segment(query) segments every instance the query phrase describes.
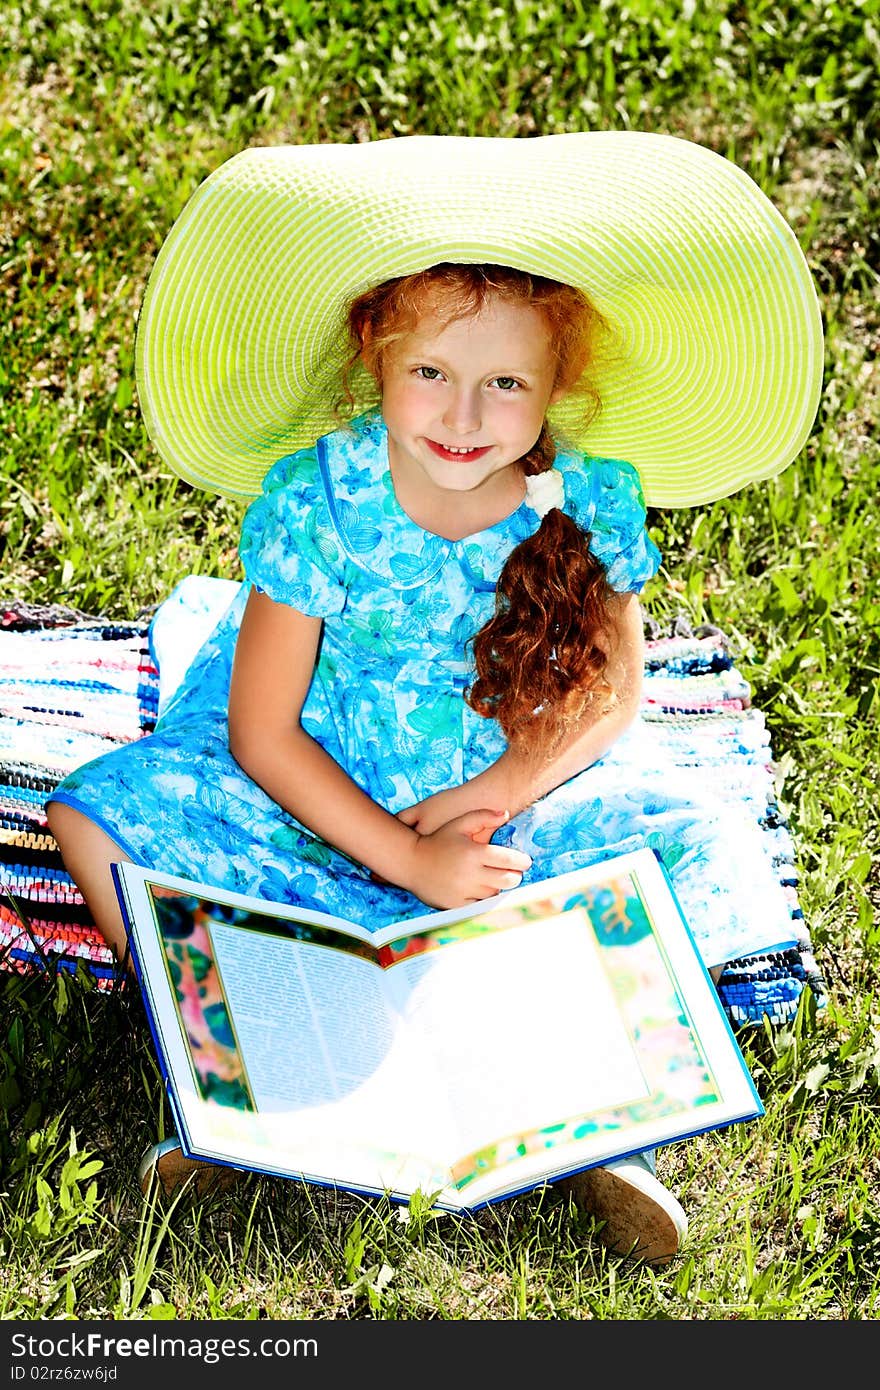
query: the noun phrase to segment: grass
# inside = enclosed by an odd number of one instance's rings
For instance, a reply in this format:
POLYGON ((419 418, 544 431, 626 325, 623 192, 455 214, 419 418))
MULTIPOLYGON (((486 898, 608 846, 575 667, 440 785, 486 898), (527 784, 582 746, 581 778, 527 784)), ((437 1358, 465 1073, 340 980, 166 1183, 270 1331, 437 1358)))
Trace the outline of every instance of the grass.
POLYGON ((586 3, 264 2, 31 0, 22 6, 0 1, 0 294, 0 502, 4 596, 130 617, 156 603, 189 571, 237 577, 236 537, 241 505, 201 495, 162 471, 142 428, 132 387, 132 335, 145 278, 169 224, 208 170, 243 145, 422 133, 523 134, 632 126, 690 136, 738 160, 776 201, 800 237, 817 281, 826 332, 826 382, 813 434, 799 459, 778 479, 702 509, 650 514, 665 566, 644 597, 650 614, 717 623, 729 633, 770 728, 802 871, 800 898, 831 993, 820 1016, 806 1000, 792 1027, 740 1035, 767 1112, 763 1120, 665 1149, 660 1164, 692 1218, 683 1254, 662 1272, 608 1258, 591 1227, 552 1190, 515 1199, 463 1220, 415 1208, 405 1224, 387 1204, 250 1177, 223 1199, 143 1206, 133 1173, 141 1149, 169 1122, 139 997, 99 997, 84 980, 0 977, 0 1246, 2 1319, 636 1319, 865 1320, 880 1314, 880 1086, 877 695, 880 660, 878 385, 878 103, 880 9, 876 0, 846 3, 586 3))

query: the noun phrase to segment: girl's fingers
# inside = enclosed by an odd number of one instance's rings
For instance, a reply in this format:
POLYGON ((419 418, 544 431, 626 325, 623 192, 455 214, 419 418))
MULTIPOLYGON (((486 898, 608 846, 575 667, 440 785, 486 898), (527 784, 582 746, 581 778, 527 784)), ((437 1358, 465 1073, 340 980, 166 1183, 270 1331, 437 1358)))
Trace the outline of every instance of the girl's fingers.
POLYGON ((520 886, 524 872, 530 865, 531 861, 525 856, 517 855, 518 860, 527 860, 523 866, 502 866, 485 864, 485 872, 486 896, 520 886))
POLYGON ((518 873, 505 873, 490 876, 480 886, 476 897, 466 897, 465 902, 478 902, 495 896, 504 891, 518 887, 521 882, 522 874, 518 873))
POLYGON ((448 822, 462 833, 474 838, 482 831, 487 829, 493 834, 508 818, 508 812, 504 810, 494 810, 486 808, 473 810, 466 812, 448 822))
POLYGON ((497 890, 501 891, 517 887, 521 882, 523 874, 520 872, 507 871, 498 875, 496 882, 497 890))
POLYGON ((508 848, 489 845, 483 861, 487 866, 495 869, 516 871, 522 874, 531 867, 532 861, 531 857, 525 853, 508 848))

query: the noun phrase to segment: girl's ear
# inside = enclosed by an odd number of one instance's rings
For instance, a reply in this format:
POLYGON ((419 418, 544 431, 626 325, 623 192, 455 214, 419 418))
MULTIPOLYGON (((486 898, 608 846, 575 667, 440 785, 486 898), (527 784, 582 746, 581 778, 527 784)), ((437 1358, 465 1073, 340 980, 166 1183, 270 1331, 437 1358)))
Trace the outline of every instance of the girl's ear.
POLYGON ((560 385, 555 387, 551 393, 548 404, 551 406, 556 404, 567 394, 567 387, 560 385))

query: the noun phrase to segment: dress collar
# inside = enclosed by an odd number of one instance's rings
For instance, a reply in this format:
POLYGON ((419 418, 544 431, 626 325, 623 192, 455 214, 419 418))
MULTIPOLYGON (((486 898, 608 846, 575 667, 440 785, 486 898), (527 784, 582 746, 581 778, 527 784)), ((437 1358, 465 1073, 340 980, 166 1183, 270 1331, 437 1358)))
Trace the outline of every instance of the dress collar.
POLYGON ((324 489, 335 531, 351 563, 391 587, 409 589, 424 584, 441 570, 452 555, 458 559, 471 581, 481 587, 493 587, 512 547, 537 529, 538 517, 524 501, 515 511, 492 526, 454 542, 424 530, 408 516, 396 498, 388 460, 387 429, 380 413, 370 412, 318 440, 317 451, 324 489))

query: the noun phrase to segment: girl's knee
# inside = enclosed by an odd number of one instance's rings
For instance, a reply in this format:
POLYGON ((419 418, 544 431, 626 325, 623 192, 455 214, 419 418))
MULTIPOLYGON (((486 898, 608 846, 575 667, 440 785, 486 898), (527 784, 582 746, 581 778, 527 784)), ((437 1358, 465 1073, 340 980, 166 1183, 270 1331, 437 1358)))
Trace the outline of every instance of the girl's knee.
POLYGON ((126 936, 115 888, 110 870, 110 863, 129 858, 102 828, 81 812, 64 802, 51 801, 45 806, 48 826, 59 847, 65 867, 91 912, 96 926, 118 959, 124 961, 126 954, 126 936))
POLYGON ((45 809, 49 831, 63 851, 65 844, 74 844, 78 834, 84 834, 84 826, 88 824, 85 817, 79 812, 65 803, 57 801, 49 801, 46 805, 45 809))
POLYGON ((49 830, 58 844, 64 858, 76 863, 83 859, 97 863, 109 862, 127 857, 104 830, 83 813, 64 802, 51 800, 45 808, 49 830))

